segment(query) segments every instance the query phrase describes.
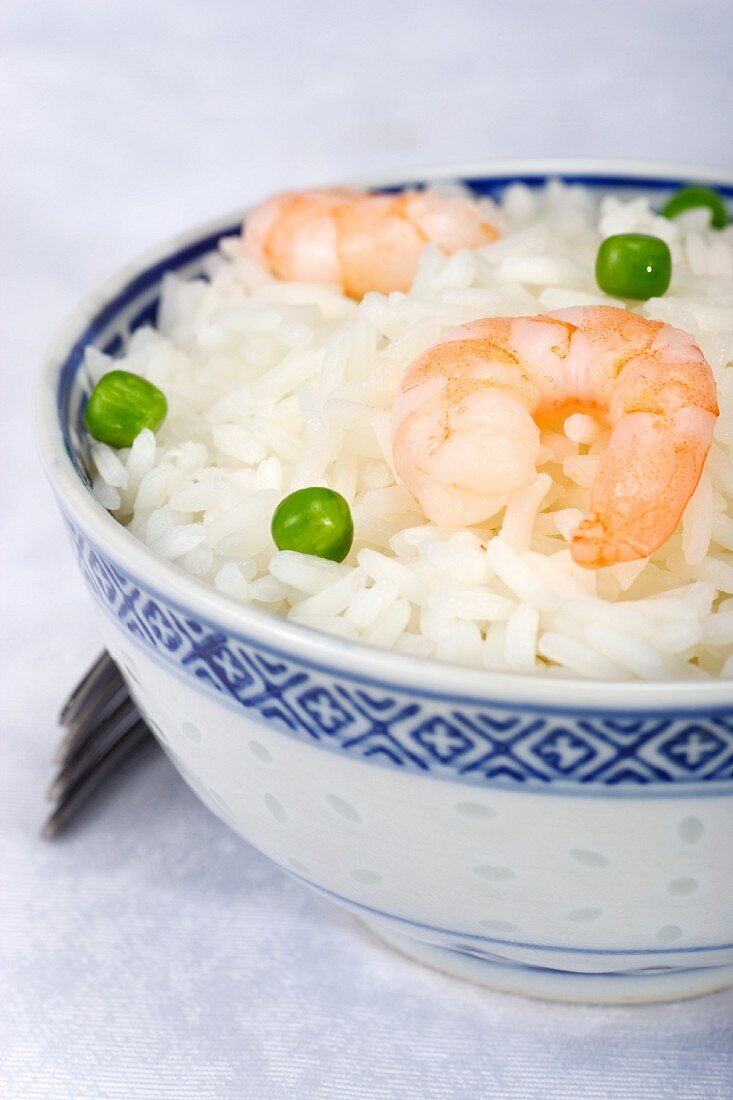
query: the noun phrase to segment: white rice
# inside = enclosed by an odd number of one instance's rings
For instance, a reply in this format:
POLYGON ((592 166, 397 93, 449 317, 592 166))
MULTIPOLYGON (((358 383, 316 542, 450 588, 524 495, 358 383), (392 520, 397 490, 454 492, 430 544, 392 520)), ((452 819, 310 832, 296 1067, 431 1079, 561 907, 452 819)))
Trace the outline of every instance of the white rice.
POLYGON ((553 182, 537 192, 519 184, 507 188, 500 205, 483 200, 503 235, 490 246, 448 258, 428 246, 409 294, 368 295, 358 304, 328 286, 281 283, 242 255, 238 239, 224 240, 210 282, 165 277, 157 329, 145 328, 131 336, 125 355, 114 361, 90 347, 85 364, 92 382, 113 367, 133 371, 160 386, 169 400, 169 415, 156 437, 145 430, 126 451, 93 444, 94 495, 153 550, 228 596, 322 631, 410 654, 501 671, 571 675, 603 679, 733 676, 733 316, 733 227, 712 231, 700 210, 672 222, 657 216, 646 199, 599 198, 582 187, 553 182), (390 447, 390 410, 401 376, 413 360, 453 325, 492 315, 529 315, 577 304, 623 304, 598 292, 593 263, 602 236, 629 231, 651 232, 667 240, 673 253, 673 283, 666 296, 634 306, 641 314, 691 331, 716 375, 721 413, 705 471, 676 534, 649 559, 593 572, 579 568, 570 558, 567 539, 588 505, 589 489, 609 435, 587 414, 573 414, 560 429, 544 432, 537 479, 513 498, 502 515, 471 530, 440 529, 429 523, 394 475, 390 447), (298 487, 328 484, 345 496, 353 510, 356 535, 349 559, 340 565, 275 549, 270 536, 271 515, 280 498, 298 487))

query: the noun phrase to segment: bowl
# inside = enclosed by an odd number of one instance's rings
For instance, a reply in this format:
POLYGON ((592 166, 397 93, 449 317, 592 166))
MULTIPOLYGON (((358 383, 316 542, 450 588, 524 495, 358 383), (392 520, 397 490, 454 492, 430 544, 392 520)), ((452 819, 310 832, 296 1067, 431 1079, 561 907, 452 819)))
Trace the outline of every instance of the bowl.
MULTIPOLYGON (((730 682, 604 683, 483 672, 386 652, 319 633, 237 603, 155 556, 104 511, 89 491, 81 415, 89 387, 81 361, 89 342, 113 354, 136 327, 153 320, 163 273, 195 274, 222 236, 237 231, 244 211, 168 241, 106 282, 81 305, 52 343, 38 383, 36 417, 39 448, 108 646, 145 718, 184 779, 211 810, 285 872, 360 917, 385 941, 418 960, 496 989, 555 999, 628 1003, 681 998, 733 984, 733 686, 730 682)), ((733 174, 675 166, 553 161, 460 166, 398 179, 370 181, 369 186, 396 189, 438 176, 462 179, 486 195, 519 178, 534 187, 555 176, 623 194, 651 194, 659 198, 693 177, 733 196, 733 174)))

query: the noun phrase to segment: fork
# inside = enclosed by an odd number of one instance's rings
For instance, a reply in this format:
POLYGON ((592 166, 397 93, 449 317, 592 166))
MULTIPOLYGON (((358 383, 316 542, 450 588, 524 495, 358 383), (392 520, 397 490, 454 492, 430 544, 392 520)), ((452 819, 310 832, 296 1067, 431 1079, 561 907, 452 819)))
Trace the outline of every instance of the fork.
POLYGON ((53 758, 58 770, 48 791, 48 797, 54 807, 43 828, 42 835, 49 839, 54 837, 71 822, 105 782, 125 760, 156 743, 151 731, 141 716, 113 659, 105 652, 94 663, 71 693, 62 708, 58 721, 65 731, 53 758))

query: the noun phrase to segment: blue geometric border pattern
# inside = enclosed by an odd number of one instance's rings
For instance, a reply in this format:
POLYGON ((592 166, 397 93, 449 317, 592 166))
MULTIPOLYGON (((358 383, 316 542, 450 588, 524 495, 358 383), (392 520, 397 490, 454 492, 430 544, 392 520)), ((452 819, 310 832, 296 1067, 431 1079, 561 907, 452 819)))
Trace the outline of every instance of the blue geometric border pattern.
POLYGON ((467 783, 540 790, 555 784, 578 791, 602 787, 607 794, 686 786, 721 785, 733 795, 733 712, 698 715, 592 714, 576 711, 550 712, 477 701, 426 696, 390 685, 366 683, 341 671, 317 667, 195 618, 143 586, 110 561, 67 520, 84 579, 94 595, 132 636, 172 669, 288 735, 358 759, 404 771, 467 783))

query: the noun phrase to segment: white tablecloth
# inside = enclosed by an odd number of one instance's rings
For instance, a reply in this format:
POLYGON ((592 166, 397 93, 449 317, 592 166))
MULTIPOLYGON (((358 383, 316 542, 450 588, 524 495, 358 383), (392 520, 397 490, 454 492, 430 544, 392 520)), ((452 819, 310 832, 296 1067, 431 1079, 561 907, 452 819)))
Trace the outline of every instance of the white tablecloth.
POLYGON ((97 627, 33 450, 29 414, 32 377, 48 334, 83 293, 136 252, 171 232, 279 188, 446 161, 526 155, 626 156, 731 165, 733 158, 731 55, 732 11, 728 0, 593 3, 439 2, 167 2, 163 0, 3 0, 0 75, 0 190, 2 491, 0 678, 0 1096, 9 1100, 229 1100, 283 1098, 532 1098, 713 1100, 733 1096, 733 992, 678 1005, 628 1009, 552 1006, 494 994, 426 971, 378 945, 354 922, 277 872, 206 812, 160 754, 118 783, 78 830, 52 846, 38 839, 58 702, 100 645, 97 627))

